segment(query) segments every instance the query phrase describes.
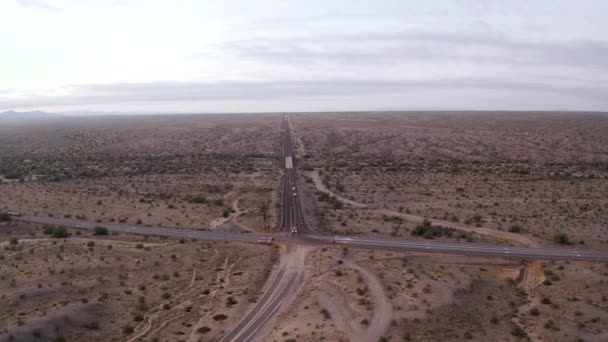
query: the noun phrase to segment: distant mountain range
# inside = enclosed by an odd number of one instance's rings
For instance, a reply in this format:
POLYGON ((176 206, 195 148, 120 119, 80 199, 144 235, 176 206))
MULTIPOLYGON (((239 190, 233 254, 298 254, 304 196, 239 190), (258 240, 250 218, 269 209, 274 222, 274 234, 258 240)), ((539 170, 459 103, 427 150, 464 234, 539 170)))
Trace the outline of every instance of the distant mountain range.
POLYGON ((41 121, 54 120, 59 119, 64 117, 63 115, 39 111, 25 112, 17 112, 12 110, 10 111, 0 112, 0 123, 19 123, 37 121, 41 121))

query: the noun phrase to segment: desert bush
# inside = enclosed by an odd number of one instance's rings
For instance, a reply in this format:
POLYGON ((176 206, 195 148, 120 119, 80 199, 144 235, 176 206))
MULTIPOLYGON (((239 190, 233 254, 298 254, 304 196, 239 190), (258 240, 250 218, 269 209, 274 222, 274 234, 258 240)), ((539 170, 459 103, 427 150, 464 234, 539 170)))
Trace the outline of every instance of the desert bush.
POLYGON ((228 318, 227 317, 227 316, 223 314, 218 314, 214 316, 213 315, 213 320, 218 321, 222 321, 228 318))
POLYGON ((344 203, 338 199, 334 196, 330 196, 330 194, 325 192, 320 191, 318 192, 317 193, 317 198, 319 202, 327 202, 332 205, 333 209, 341 209, 344 207, 344 203))
POLYGON ((511 332, 512 335, 519 338, 524 338, 527 336, 526 332, 521 328, 522 327, 516 326, 511 332))
POLYGON ((423 236, 424 238, 431 239, 442 236, 446 231, 443 227, 437 225, 433 226, 430 220, 425 219, 422 223, 418 225, 411 231, 411 235, 418 236, 423 236))
POLYGON ((567 234, 562 232, 555 235, 553 240, 554 240, 555 243, 563 245, 569 245, 570 243, 569 239, 567 234))
POLYGON ((513 225, 509 228, 509 232, 516 233, 521 233, 523 229, 522 228, 520 225, 513 225))
POLYGON ((229 307, 233 305, 238 304, 238 301, 233 297, 231 296, 227 298, 226 302, 226 306, 229 307))
POLYGON ((207 199, 203 196, 202 195, 198 195, 198 196, 193 197, 191 201, 192 203, 203 204, 207 203, 207 199))
POLYGON ((211 328, 207 327, 208 326, 204 326, 197 329, 197 331, 198 333, 205 334, 211 331, 211 328))
POLYGON ((55 226, 53 225, 46 224, 42 226, 43 230, 43 233, 46 235, 51 235, 53 232, 55 228, 55 226))
POLYGON ((99 323, 94 321, 87 323, 83 326, 87 329, 92 330, 98 330, 100 327, 99 323))
POLYGON ((11 218, 9 214, 5 212, 0 212, 0 222, 7 222, 11 220, 11 218))
POLYGON ((322 309, 321 312, 321 313, 324 317, 325 319, 329 319, 331 317, 329 313, 326 309, 322 309))
POLYGON ((56 226, 51 235, 54 238, 66 238, 70 236, 70 234, 67 230, 65 226, 56 226))
POLYGON ((102 235, 108 235, 108 229, 105 227, 100 226, 96 226, 94 229, 94 231, 93 235, 101 236, 102 235))

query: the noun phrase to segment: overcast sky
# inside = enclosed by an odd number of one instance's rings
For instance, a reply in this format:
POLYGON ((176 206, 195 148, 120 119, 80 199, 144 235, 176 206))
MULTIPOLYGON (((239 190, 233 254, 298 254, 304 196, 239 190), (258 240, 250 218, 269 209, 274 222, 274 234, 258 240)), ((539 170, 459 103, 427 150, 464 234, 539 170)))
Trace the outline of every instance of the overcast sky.
POLYGON ((417 1, 259 0, 0 0, 0 110, 41 110, 73 113, 96 111, 134 113, 371 110, 467 109, 480 110, 608 110, 608 1, 536 0, 417 1))

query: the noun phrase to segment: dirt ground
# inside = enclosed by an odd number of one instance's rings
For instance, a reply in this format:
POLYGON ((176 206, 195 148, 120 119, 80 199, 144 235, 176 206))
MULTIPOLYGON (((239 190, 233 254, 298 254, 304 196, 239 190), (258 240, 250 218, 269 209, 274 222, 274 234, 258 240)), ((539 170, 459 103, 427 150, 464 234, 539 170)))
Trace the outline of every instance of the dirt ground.
POLYGON ((318 201, 319 229, 335 233, 372 233, 404 237, 425 217, 440 225, 478 234, 473 240, 504 242, 523 245, 553 245, 556 233, 566 233, 571 243, 602 250, 608 249, 608 239, 605 234, 608 221, 608 163, 607 157, 608 141, 600 129, 608 127, 608 115, 577 113, 361 113, 357 114, 298 114, 292 121, 306 184, 319 195, 325 193, 335 197, 340 203, 318 201))
POLYGON ((274 246, 186 241, 128 235, 93 236, 91 232, 71 230, 72 236, 66 239, 56 239, 44 234, 41 227, 22 224, 3 224, 0 228, 0 341, 54 340, 57 336, 69 341, 128 341, 132 340, 169 341, 202 341, 217 340, 235 323, 254 301, 279 254, 274 246))
POLYGON ((29 125, 0 127, 0 210, 20 211, 32 215, 80 218, 105 222, 113 222, 196 229, 232 229, 247 231, 263 231, 275 228, 278 224, 279 182, 281 175, 277 158, 280 153, 280 115, 199 115, 169 117, 165 116, 77 118, 54 122, 52 127, 29 125))
POLYGON ((590 263, 532 263, 510 260, 402 253, 365 251, 330 247, 317 250, 308 257, 305 280, 293 303, 279 318, 274 328, 264 340, 273 341, 377 341, 384 338, 388 341, 461 341, 465 340, 488 341, 516 341, 528 338, 544 341, 576 340, 579 336, 586 341, 601 341, 606 339, 608 314, 606 300, 607 287, 602 285, 608 278, 605 265, 590 263), (525 279, 524 275, 531 266, 539 267, 543 279, 525 279), (575 283, 577 277, 590 275, 584 283, 575 283), (552 305, 540 304, 541 298, 551 298, 552 305), (558 279, 550 284, 545 281, 545 275, 558 279), (588 288, 601 289, 597 292, 589 293, 588 288), (540 307, 539 315, 531 307, 540 307), (545 327, 550 320, 551 327, 545 327))
POLYGON ((277 225, 276 215, 269 214, 265 223, 259 208, 261 203, 267 203, 269 208, 276 202, 277 176, 274 172, 257 172, 252 174, 150 175, 142 176, 102 178, 96 179, 80 179, 58 182, 31 182, 4 184, 0 185, 3 195, 0 199, 0 210, 15 210, 37 216, 67 217, 79 218, 101 222, 119 222, 157 226, 211 230, 220 229, 223 221, 239 215, 243 230, 261 231, 277 225), (238 206, 234 208, 233 203, 238 200, 238 206))

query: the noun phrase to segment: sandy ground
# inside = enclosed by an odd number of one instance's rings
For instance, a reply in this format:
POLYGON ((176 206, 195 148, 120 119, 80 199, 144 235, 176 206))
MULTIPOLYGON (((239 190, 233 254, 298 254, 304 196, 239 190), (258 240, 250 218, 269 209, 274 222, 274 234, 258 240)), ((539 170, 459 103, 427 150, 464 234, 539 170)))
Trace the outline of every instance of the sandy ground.
POLYGON ((608 117, 585 113, 344 113, 340 114, 297 114, 291 121, 295 128, 294 135, 300 146, 298 153, 301 169, 308 171, 307 180, 316 189, 335 196, 345 205, 345 209, 336 209, 322 203, 318 210, 320 226, 329 233, 356 234, 370 233, 401 236, 395 227, 402 232, 426 217, 445 226, 485 236, 488 242, 499 241, 521 245, 555 245, 553 241, 557 233, 566 233, 572 243, 602 250, 607 248, 608 240, 603 231, 608 222, 608 198, 602 194, 608 191, 607 158, 608 142, 599 127, 608 127, 608 117), (399 217, 413 224, 386 224, 362 210, 379 211, 390 217, 399 217), (512 227, 517 227, 518 233, 511 234, 512 227))
POLYGON ((199 341, 219 339, 229 327, 237 322, 254 301, 278 256, 278 251, 272 246, 181 241, 160 238, 123 235, 93 236, 87 231, 76 236, 76 230, 71 231, 74 235, 66 240, 50 238, 34 225, 0 225, 0 260, 0 341, 12 341, 50 340, 62 335, 68 340, 108 341, 113 340, 147 340, 154 337, 164 341, 199 341), (17 244, 10 243, 10 238, 17 238, 17 244))
MULTIPOLYGON (((538 246, 538 243, 531 236, 507 232, 488 228, 476 227, 444 220, 432 219, 433 223, 444 227, 451 228, 466 232, 473 232, 485 236, 489 236, 498 240, 510 243, 515 245, 528 246, 538 246)), ((331 195, 336 197, 348 205, 358 208, 367 208, 366 204, 347 199, 327 190, 321 180, 317 171, 312 171, 310 175, 314 181, 314 185, 318 191, 327 192, 331 195)), ((368 211, 384 216, 399 217, 404 219, 408 222, 415 224, 419 224, 428 218, 418 215, 406 214, 396 211, 385 209, 372 209, 368 211)))
MULTIPOLYGON (((443 334, 435 334, 432 329, 417 329, 410 333, 410 326, 416 326, 466 315, 467 306, 462 297, 483 285, 484 293, 493 294, 493 303, 497 300, 500 305, 493 304, 484 316, 502 315, 510 300, 516 296, 516 287, 503 288, 506 278, 514 284, 522 266, 517 262, 494 259, 488 260, 475 258, 414 255, 403 253, 374 252, 329 248, 313 251, 307 262, 305 279, 301 289, 287 311, 279 317, 275 327, 265 340, 278 341, 293 339, 300 341, 376 341, 383 337, 399 341, 403 336, 418 337, 413 340, 428 340, 443 334)), ((509 337, 509 331, 514 325, 507 320, 495 325, 486 320, 483 324, 472 320, 458 329, 460 339, 465 331, 476 325, 486 328, 486 336, 509 337)), ((517 308, 511 308, 510 312, 516 312, 517 308)))

